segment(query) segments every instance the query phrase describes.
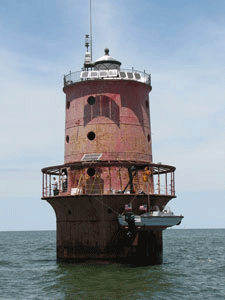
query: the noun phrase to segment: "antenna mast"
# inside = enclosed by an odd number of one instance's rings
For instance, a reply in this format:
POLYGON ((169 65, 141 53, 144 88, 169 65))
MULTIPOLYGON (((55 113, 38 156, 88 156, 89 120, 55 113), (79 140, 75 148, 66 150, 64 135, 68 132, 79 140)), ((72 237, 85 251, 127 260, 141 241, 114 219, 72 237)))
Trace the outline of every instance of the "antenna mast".
POLYGON ((92 17, 91 4, 91 0, 90 1, 90 48, 91 60, 92 62, 92 17))
POLYGON ((91 0, 90 1, 90 33, 85 35, 85 44, 86 50, 84 64, 84 68, 87 69, 90 67, 92 68, 93 67, 92 58, 92 17, 91 4, 91 0), (88 49, 90 45, 90 52, 88 52, 88 49))

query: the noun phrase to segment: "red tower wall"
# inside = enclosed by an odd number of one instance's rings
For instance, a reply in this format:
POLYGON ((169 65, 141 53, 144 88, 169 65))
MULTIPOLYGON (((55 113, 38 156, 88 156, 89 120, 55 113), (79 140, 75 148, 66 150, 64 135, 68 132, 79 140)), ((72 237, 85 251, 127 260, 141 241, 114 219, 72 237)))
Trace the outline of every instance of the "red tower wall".
POLYGON ((65 163, 80 161, 84 154, 97 153, 102 154, 101 160, 107 161, 112 160, 141 161, 152 162, 151 132, 150 128, 149 95, 151 87, 145 84, 136 81, 114 80, 105 80, 94 80, 79 82, 64 88, 66 95, 66 119, 65 142, 65 163), (92 105, 88 103, 88 99, 91 95, 95 98, 95 103, 92 105), (89 132, 95 132, 95 137, 92 141, 88 137, 89 132))

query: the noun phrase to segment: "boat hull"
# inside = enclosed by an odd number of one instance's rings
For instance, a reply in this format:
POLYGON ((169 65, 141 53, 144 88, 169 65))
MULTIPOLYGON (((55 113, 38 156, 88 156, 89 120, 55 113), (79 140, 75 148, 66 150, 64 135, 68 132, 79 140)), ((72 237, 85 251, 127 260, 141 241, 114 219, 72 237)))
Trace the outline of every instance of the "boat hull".
MULTIPOLYGON (((163 230, 169 227, 171 227, 175 225, 179 225, 183 217, 184 216, 146 216, 142 215, 144 216, 135 216, 135 226, 137 226, 139 230, 145 230, 149 229, 156 230, 163 230)), ((125 215, 123 215, 118 217, 119 223, 122 227, 126 227, 129 225, 128 224, 125 220, 125 215)))

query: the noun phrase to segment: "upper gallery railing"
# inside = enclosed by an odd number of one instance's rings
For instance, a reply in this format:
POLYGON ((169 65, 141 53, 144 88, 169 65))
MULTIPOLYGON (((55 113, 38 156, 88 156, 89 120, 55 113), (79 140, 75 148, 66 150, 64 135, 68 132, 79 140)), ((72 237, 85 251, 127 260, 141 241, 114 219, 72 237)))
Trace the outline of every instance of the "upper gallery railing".
POLYGON ((64 87, 74 83, 86 80, 110 79, 119 80, 117 79, 124 80, 131 80, 144 83, 150 86, 151 86, 151 75, 144 72, 133 70, 124 70, 126 69, 120 70, 113 69, 111 70, 86 70, 74 72, 70 72, 69 74, 64 76, 64 87))

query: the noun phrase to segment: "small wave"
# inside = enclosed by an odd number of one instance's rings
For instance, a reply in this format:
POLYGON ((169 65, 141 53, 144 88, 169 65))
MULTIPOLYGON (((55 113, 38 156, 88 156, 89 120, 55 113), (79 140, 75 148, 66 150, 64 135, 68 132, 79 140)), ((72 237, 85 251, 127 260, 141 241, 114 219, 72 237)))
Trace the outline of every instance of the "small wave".
POLYGON ((9 261, 4 260, 0 261, 0 266, 11 266, 14 264, 10 261, 9 261))
POLYGON ((56 262, 56 259, 34 259, 29 262, 36 262, 34 263, 39 262, 56 262))

